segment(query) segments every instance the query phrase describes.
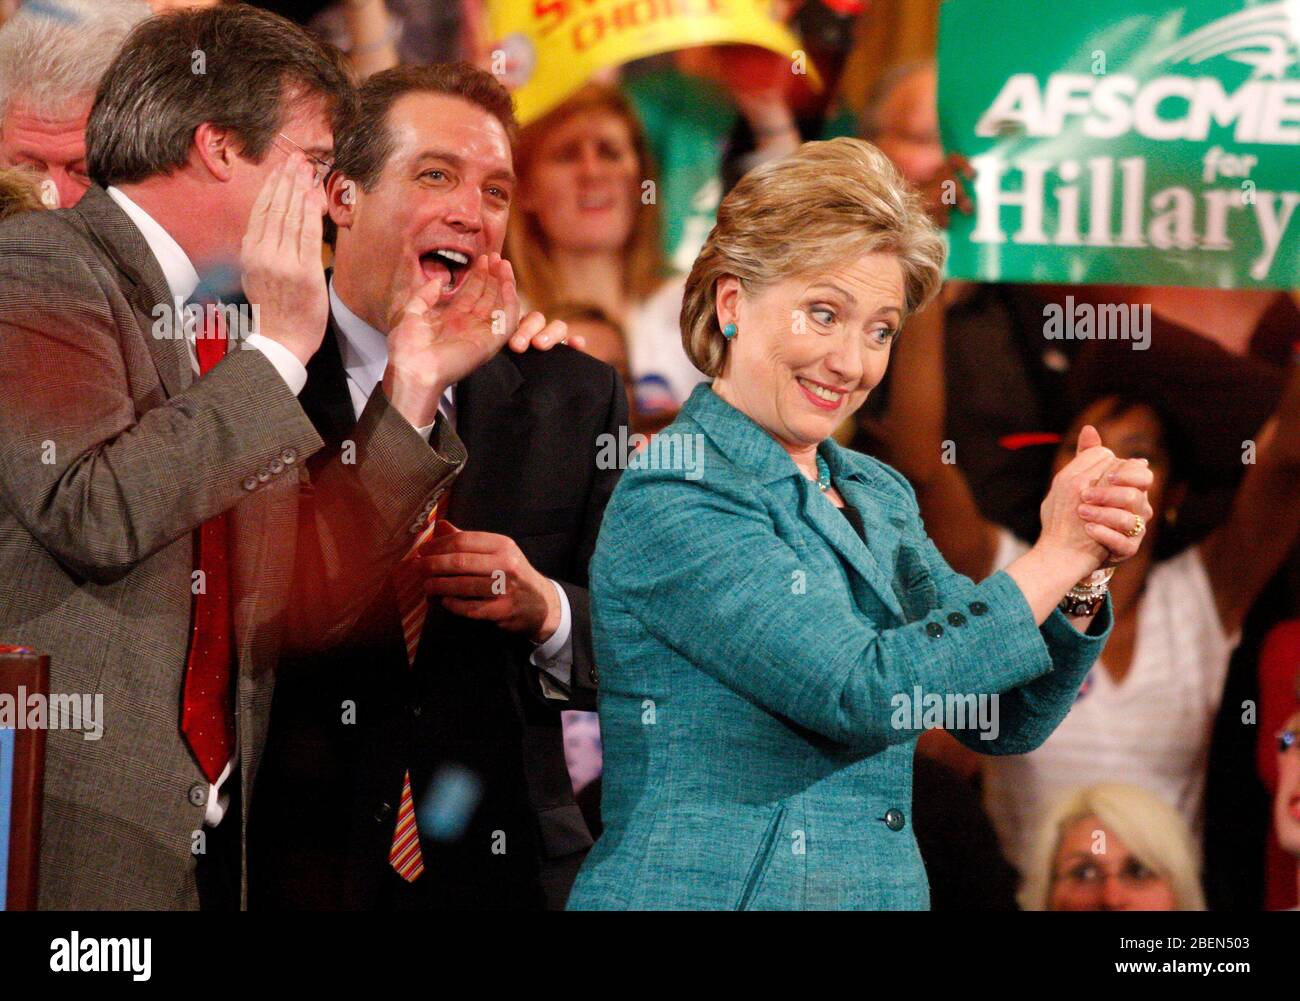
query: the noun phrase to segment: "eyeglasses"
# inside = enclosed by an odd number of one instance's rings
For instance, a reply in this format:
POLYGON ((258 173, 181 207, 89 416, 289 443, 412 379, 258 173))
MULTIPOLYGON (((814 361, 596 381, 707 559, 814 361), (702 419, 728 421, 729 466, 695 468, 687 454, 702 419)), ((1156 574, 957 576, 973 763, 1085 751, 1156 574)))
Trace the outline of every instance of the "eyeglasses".
POLYGON ((1088 861, 1079 863, 1053 875, 1054 881, 1067 883, 1081 889, 1099 887, 1113 877, 1130 888, 1139 888, 1144 887, 1161 878, 1158 874, 1134 857, 1130 857, 1113 873, 1096 862, 1088 861))
POLYGON ((313 184, 321 184, 333 169, 333 159, 323 159, 310 153, 283 133, 278 133, 277 137, 288 143, 295 149, 302 153, 314 167, 313 184))

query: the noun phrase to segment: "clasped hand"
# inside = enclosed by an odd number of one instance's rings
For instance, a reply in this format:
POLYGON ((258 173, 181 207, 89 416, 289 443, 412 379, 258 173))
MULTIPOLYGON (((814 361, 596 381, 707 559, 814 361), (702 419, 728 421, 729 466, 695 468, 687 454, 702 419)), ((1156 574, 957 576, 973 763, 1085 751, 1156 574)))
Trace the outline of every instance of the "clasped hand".
POLYGON ((1054 478, 1040 509, 1042 528, 1039 544, 1078 562, 1080 578, 1105 565, 1114 565, 1130 558, 1137 552, 1153 513, 1146 494, 1153 481, 1153 475, 1145 459, 1119 459, 1103 445, 1096 429, 1088 424, 1080 433, 1075 457, 1054 478))
POLYGON ((503 629, 523 635, 538 644, 550 638, 559 626, 560 604, 555 585, 534 568, 513 539, 501 534, 459 530, 441 518, 431 538, 420 546, 417 558, 422 571, 426 574, 425 591, 432 598, 437 598, 449 612, 467 618, 493 622, 503 629))

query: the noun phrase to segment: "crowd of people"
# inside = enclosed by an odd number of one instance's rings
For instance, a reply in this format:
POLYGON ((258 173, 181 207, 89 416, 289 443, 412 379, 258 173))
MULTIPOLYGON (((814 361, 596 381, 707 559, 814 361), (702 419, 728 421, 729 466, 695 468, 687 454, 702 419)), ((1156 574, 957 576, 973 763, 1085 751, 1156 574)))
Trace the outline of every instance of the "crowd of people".
POLYGON ((54 690, 104 692, 111 714, 102 741, 51 734, 42 841, 41 906, 260 908, 851 906, 982 910, 1280 910, 1300 906, 1300 293, 1246 290, 943 283, 935 228, 970 206, 968 164, 941 146, 936 63, 910 60, 880 74, 870 95, 812 94, 770 54, 698 47, 621 66, 522 127, 493 72, 481 1, 368 0, 312 5, 46 0, 0 13, 0 642, 50 652, 54 690), (935 727, 888 729, 889 685, 1000 696, 1001 738, 935 727), (1044 309, 1066 299, 1151 307, 1150 345, 1045 338, 1044 309), (631 433, 708 440, 707 494, 672 471, 610 468, 600 445, 631 433), (872 303, 868 347, 847 360, 830 307, 781 295, 805 266, 845 292, 844 326, 872 303), (257 307, 252 333, 200 323, 178 339, 157 336, 157 310, 209 302, 257 307), (1084 611, 1053 611, 1069 583, 1115 566, 1106 600, 1084 611), (891 537, 905 585, 882 597, 866 583, 891 537), (791 307, 828 334, 788 347, 791 307), (788 602, 790 575, 807 572, 817 611, 788 602), (791 829, 808 842, 795 868, 774 847, 791 829), (912 830, 924 869, 889 837, 912 830), (1090 493, 1069 486, 1084 467, 1098 472, 1090 493), (791 410, 798 391, 823 415, 791 410))

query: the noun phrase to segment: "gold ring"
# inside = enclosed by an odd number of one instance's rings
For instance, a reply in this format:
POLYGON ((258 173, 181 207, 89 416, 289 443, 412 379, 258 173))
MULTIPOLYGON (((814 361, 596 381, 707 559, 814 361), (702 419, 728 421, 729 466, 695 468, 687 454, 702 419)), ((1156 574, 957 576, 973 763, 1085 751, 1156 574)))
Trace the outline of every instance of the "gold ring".
POLYGON ((1145 531, 1145 524, 1143 519, 1139 516, 1134 515, 1135 521, 1133 526, 1129 531, 1125 533, 1127 537, 1134 538, 1139 536, 1145 531))

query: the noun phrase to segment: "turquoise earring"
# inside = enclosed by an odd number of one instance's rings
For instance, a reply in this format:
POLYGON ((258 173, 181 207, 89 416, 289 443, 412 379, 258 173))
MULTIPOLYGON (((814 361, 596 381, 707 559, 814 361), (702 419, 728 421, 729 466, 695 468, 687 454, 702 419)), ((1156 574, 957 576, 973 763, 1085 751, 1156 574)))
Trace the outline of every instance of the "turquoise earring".
POLYGON ((733 338, 737 335, 738 331, 737 325, 734 323, 727 323, 722 329, 723 336, 729 340, 733 338))

